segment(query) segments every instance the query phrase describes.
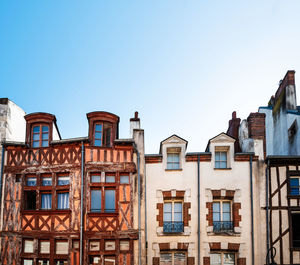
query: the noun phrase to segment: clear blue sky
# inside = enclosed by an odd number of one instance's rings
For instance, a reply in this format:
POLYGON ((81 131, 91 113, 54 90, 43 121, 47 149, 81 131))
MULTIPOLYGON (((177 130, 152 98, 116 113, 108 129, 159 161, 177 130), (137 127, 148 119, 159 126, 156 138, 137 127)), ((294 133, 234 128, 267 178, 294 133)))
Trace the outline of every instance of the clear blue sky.
POLYGON ((188 151, 204 151, 208 140, 219 133, 226 130, 232 111, 236 110, 239 117, 246 118, 250 112, 256 112, 259 106, 266 105, 271 95, 275 93, 279 81, 290 68, 296 70, 296 84, 300 84, 300 42, 300 0, 293 0, 262 0, 241 1, 223 0, 193 0, 110 1, 106 0, 88 1, 54 1, 2 1, 0 5, 0 97, 8 97, 21 107, 28 113, 40 111, 56 114, 60 131, 63 138, 87 136, 86 112, 101 110, 112 112, 120 116, 120 138, 129 138, 129 119, 136 110, 140 112, 142 126, 145 130, 146 152, 151 153, 158 152, 160 141, 174 133, 189 141, 188 151))

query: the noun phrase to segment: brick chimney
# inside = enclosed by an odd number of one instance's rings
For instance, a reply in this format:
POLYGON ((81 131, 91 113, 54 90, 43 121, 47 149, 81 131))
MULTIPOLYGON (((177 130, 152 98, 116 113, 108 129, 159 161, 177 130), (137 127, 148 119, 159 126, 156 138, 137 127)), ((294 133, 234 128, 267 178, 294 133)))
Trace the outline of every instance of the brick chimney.
POLYGON ((239 143, 239 128, 241 119, 236 117, 236 112, 235 110, 232 114, 232 118, 229 122, 227 133, 230 136, 236 139, 235 146, 235 153, 237 152, 241 152, 241 149, 239 143))

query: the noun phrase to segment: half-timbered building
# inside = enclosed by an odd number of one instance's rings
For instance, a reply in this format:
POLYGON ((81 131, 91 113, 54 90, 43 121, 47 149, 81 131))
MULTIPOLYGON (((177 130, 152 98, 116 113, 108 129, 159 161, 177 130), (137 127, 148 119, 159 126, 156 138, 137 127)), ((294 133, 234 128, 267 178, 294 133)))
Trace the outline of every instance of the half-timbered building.
POLYGON ((0 260, 1 264, 43 265, 88 264, 123 265, 138 264, 138 260, 144 252, 141 248, 145 246, 141 238, 144 234, 143 220, 139 219, 144 206, 138 192, 143 183, 144 169, 143 150, 144 146, 143 131, 139 129, 139 119, 137 115, 132 120, 131 139, 119 139, 118 134, 119 116, 106 112, 92 112, 87 114, 89 129, 88 137, 68 139, 61 139, 54 115, 46 113, 34 113, 26 115, 26 142, 4 142, 5 153, 1 210, 1 240, 2 246, 0 260))

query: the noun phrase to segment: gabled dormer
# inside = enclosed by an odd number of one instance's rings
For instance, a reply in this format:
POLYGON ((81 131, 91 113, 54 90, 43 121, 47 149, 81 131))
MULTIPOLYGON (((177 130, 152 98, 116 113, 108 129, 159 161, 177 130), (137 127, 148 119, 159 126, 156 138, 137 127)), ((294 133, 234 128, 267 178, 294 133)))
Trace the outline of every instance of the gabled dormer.
POLYGON ((33 113, 29 114, 24 117, 26 121, 26 145, 33 148, 48 147, 52 140, 60 140, 61 138, 60 134, 57 127, 56 121, 56 117, 52 114, 39 112, 40 113, 33 113))
POLYGON ((165 170, 170 171, 178 170, 182 170, 182 168, 184 161, 186 149, 188 142, 182 138, 174 134, 174 135, 171 136, 167 138, 160 143, 160 152, 159 152, 163 157, 163 163, 165 170))
POLYGON ((119 138, 118 137, 118 133, 119 117, 111 113, 107 112, 106 112, 96 111, 98 112, 93 112, 87 113, 87 116, 89 124, 89 140, 92 146, 101 147, 113 147, 114 140, 119 138))
POLYGON ((231 169, 233 158, 234 160, 234 144, 236 140, 230 136, 224 133, 222 133, 209 140, 206 150, 206 152, 211 152, 212 154, 212 160, 214 164, 214 169, 231 169))

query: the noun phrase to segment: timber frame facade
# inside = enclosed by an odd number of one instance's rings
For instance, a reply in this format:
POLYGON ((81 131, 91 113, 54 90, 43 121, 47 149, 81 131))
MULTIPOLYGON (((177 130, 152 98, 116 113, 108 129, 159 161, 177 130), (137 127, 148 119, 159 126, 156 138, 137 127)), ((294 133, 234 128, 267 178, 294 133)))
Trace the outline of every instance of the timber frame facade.
POLYGON ((1 247, 0 264, 54 265, 69 264, 74 265, 85 264, 128 265, 137 263, 137 258, 134 252, 139 236, 138 223, 134 208, 138 201, 137 182, 137 149, 133 139, 118 139, 118 129, 119 117, 113 114, 105 112, 94 112, 86 114, 89 121, 89 137, 61 140, 57 129, 55 116, 47 113, 35 113, 24 116, 27 122, 26 143, 12 142, 4 142, 5 154, 1 210, 1 247), (80 263, 80 249, 82 249, 82 263, 80 263))
MULTIPOLYGON (((269 251, 269 260, 281 265, 294 264, 300 264, 300 225, 300 201, 299 184, 300 170, 300 156, 268 156, 266 160, 267 166, 267 179, 268 193, 267 198, 268 204, 266 209, 269 217, 268 228, 267 249, 276 248, 276 255, 272 261, 272 251, 269 251)), ((273 252, 275 254, 274 249, 273 252)))

